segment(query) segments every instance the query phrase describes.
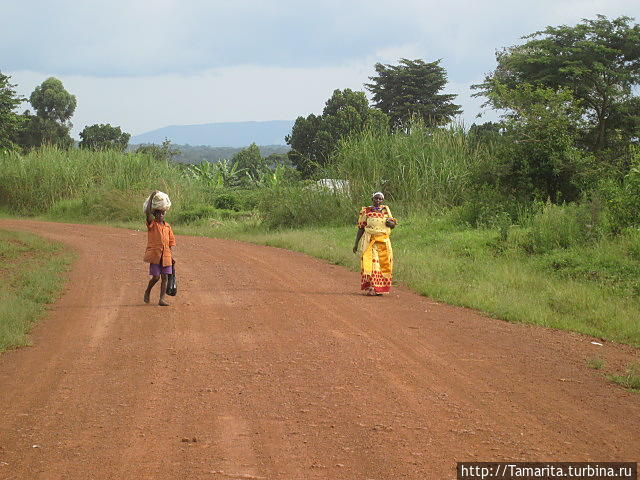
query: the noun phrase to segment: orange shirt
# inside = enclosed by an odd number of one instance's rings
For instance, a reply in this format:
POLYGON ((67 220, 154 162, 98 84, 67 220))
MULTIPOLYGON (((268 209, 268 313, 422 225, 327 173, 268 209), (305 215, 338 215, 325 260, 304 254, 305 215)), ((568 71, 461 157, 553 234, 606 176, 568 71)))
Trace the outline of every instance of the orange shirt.
POLYGON ((159 223, 154 219, 151 223, 147 224, 148 232, 148 241, 143 261, 159 265, 162 260, 162 266, 172 266, 172 256, 170 247, 176 245, 175 238, 171 227, 167 222, 159 223))

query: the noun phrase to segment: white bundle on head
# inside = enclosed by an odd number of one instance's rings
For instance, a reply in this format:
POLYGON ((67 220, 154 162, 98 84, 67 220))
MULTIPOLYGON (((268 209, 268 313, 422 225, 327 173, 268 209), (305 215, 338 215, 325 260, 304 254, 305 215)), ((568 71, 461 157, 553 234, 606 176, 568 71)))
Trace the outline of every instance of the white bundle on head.
MULTIPOLYGON (((159 191, 154 195, 152 203, 152 210, 158 210, 167 211, 171 206, 171 202, 167 194, 159 191)), ((143 211, 146 212, 148 203, 148 197, 143 204, 143 211)))

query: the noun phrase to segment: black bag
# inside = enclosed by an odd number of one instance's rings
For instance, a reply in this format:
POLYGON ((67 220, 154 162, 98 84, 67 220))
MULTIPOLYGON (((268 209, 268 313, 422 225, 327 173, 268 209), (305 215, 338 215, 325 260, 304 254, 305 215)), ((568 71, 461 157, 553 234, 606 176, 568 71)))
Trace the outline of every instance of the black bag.
POLYGON ((172 273, 168 275, 167 281, 166 294, 171 296, 175 296, 177 292, 177 285, 175 271, 175 262, 173 262, 172 267, 172 273))

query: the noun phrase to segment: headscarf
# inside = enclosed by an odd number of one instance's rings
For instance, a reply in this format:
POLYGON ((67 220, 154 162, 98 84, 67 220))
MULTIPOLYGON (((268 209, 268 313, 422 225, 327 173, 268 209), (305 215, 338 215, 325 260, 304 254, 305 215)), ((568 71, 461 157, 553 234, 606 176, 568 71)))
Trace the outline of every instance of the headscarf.
POLYGON ((381 192, 376 192, 372 194, 372 198, 376 196, 381 196, 383 201, 384 199, 384 194, 381 192))

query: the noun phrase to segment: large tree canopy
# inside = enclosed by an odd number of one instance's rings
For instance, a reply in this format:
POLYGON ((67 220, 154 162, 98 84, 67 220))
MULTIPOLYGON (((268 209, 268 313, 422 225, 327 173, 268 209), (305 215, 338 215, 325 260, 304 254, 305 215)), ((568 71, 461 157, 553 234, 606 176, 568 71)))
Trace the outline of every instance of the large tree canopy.
POLYGON ((14 90, 15 86, 9 83, 10 76, 3 75, 0 71, 0 150, 9 149, 14 148, 16 138, 23 122, 22 117, 14 112, 14 109, 20 105, 24 100, 14 90))
POLYGON ((526 36, 524 44, 505 49, 496 54, 498 66, 495 71, 486 77, 484 83, 476 86, 495 108, 510 108, 508 95, 502 95, 505 91, 500 88, 513 89, 522 84, 557 90, 568 90, 580 104, 588 124, 583 133, 583 142, 590 149, 597 152, 614 146, 617 137, 624 144, 639 134, 640 118, 640 106, 633 94, 633 87, 640 83, 640 25, 633 24, 630 17, 621 17, 611 20, 599 15, 595 20, 584 20, 576 26, 549 26, 545 30, 526 36))
POLYGON ((364 85, 373 95, 374 106, 389 115, 393 128, 400 128, 416 116, 422 119, 427 126, 443 125, 447 123, 456 115, 461 113, 460 106, 452 103, 456 95, 438 93, 445 87, 447 80, 445 69, 439 65, 440 60, 429 63, 419 60, 401 59, 399 65, 385 65, 378 63, 374 66, 378 76, 370 77, 372 83, 364 85))
POLYGON ((305 175, 311 174, 316 167, 325 165, 336 147, 340 139, 353 133, 359 132, 368 127, 373 128, 387 128, 388 120, 385 114, 378 110, 370 108, 364 92, 347 89, 342 90, 336 89, 330 99, 326 102, 322 115, 318 116, 311 114, 306 117, 298 117, 292 129, 291 134, 286 137, 286 142, 293 148, 289 153, 290 161, 305 175))
POLYGON ((76 97, 65 90, 61 80, 51 77, 44 81, 41 85, 37 86, 30 96, 30 102, 36 111, 37 116, 63 124, 67 123, 74 113, 76 106, 76 97))
POLYGON ((44 144, 52 144, 67 148, 74 143, 68 133, 72 125, 70 121, 76 107, 76 97, 65 90, 62 82, 52 76, 34 89, 30 97, 30 103, 36 111, 36 116, 27 115, 28 121, 28 127, 23 135, 25 138, 24 143, 30 146, 38 146, 44 144))
POLYGON ((124 151, 127 147, 130 138, 130 134, 121 131, 120 127, 114 127, 108 124, 95 124, 91 126, 86 126, 80 134, 81 139, 79 147, 94 150, 99 150, 114 149, 124 151))

